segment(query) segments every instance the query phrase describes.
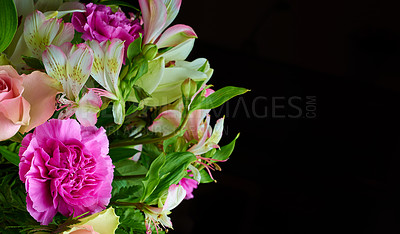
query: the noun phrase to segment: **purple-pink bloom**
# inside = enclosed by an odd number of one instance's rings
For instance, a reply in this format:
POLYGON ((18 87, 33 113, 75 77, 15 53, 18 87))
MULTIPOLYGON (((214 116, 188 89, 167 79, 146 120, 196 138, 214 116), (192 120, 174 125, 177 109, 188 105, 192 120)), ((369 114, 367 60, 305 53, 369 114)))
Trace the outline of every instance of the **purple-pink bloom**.
POLYGON ((19 175, 25 186, 27 193, 27 209, 31 216, 44 225, 49 224, 58 211, 65 216, 78 216, 86 212, 90 214, 99 212, 107 207, 111 197, 113 174, 113 165, 111 159, 108 155, 109 143, 104 128, 86 127, 81 126, 76 120, 70 119, 65 120, 53 119, 35 128, 33 133, 29 134, 23 139, 19 154, 20 158, 19 175))
POLYGON ((196 180, 187 178, 182 178, 179 183, 184 189, 185 189, 186 193, 185 199, 188 200, 194 198, 193 194, 193 190, 198 188, 198 182, 196 180))
POLYGON ((97 5, 92 3, 86 4, 86 12, 83 13, 79 12, 74 12, 71 21, 76 31, 83 33, 82 37, 85 41, 90 40, 96 40, 100 42, 113 39, 118 38, 125 42, 125 51, 135 39, 139 37, 139 33, 143 33, 143 30, 138 19, 128 19, 124 13, 120 11, 113 13, 110 7, 103 5, 97 5))

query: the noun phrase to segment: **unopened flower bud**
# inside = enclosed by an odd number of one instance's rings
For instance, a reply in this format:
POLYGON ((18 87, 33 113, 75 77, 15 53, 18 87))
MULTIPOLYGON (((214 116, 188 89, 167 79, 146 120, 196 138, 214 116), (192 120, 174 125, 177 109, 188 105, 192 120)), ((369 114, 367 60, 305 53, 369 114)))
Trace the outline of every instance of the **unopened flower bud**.
POLYGON ((194 96, 197 90, 197 83, 193 80, 189 78, 188 78, 182 83, 181 88, 181 89, 183 96, 187 99, 189 99, 194 96))
POLYGON ((125 78, 129 70, 129 67, 131 66, 127 65, 123 67, 120 73, 120 76, 119 76, 121 80, 125 78))
POLYGON ((146 44, 144 47, 142 52, 144 56, 147 60, 151 60, 154 59, 154 58, 157 54, 158 53, 158 49, 156 45, 152 44, 146 44))

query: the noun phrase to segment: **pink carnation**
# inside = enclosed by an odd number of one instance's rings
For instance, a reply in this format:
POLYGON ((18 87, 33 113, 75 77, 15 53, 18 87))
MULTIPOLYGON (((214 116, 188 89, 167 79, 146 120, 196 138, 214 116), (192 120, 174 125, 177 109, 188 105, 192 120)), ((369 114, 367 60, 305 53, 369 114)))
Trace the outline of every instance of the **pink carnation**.
POLYGON ((107 206, 111 197, 113 174, 113 165, 111 159, 108 155, 108 148, 109 144, 104 128, 83 127, 75 120, 71 119, 63 120, 53 119, 35 128, 33 133, 29 134, 23 139, 19 154, 20 158, 19 171, 20 179, 24 182, 27 193, 27 209, 32 216, 43 225, 49 224, 58 211, 65 216, 77 216, 86 212, 93 213, 99 212, 107 206))
POLYGON ((92 3, 86 4, 86 13, 77 12, 73 13, 71 21, 76 30, 77 31, 83 33, 82 39, 87 40, 96 40, 101 42, 115 38, 118 38, 125 42, 125 48, 127 48, 135 39, 139 37, 139 33, 143 33, 143 30, 138 19, 128 19, 123 12, 119 11, 115 13, 112 12, 111 8, 104 5, 97 5, 92 3))

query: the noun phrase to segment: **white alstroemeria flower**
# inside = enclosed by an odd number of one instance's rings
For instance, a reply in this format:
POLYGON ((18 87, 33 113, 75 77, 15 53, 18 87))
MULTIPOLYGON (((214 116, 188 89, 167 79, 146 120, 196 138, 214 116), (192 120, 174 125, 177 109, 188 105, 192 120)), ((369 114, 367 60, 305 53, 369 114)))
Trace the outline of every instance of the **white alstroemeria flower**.
POLYGON ((95 40, 85 42, 91 47, 94 53, 94 58, 93 67, 91 73, 92 77, 106 90, 95 89, 100 95, 104 96, 113 100, 113 110, 114 122, 117 124, 122 124, 124 120, 125 116, 125 102, 122 97, 121 93, 119 89, 119 76, 123 61, 124 53, 124 42, 121 40, 116 38, 109 41, 105 41, 100 43, 95 40))
POLYGON ((144 207, 143 211, 145 215, 145 220, 147 231, 147 233, 151 233, 151 229, 150 226, 152 222, 157 229, 159 223, 164 227, 172 228, 172 223, 170 219, 167 215, 171 213, 171 210, 178 206, 186 196, 186 190, 180 185, 176 185, 174 184, 169 187, 167 197, 164 203, 159 202, 158 207, 148 206, 144 207))
MULTIPOLYGON (((62 1, 58 0, 51 1, 47 0, 39 0, 35 4, 33 0, 14 0, 16 7, 18 15, 21 21, 21 26, 17 30, 14 36, 13 40, 7 49, 6 52, 13 64, 19 68, 23 66, 22 55, 28 56, 32 56, 32 53, 28 47, 25 41, 23 33, 24 33, 24 27, 27 17, 37 10, 44 13, 42 14, 48 19, 56 17, 56 18, 60 18, 70 13, 77 12, 85 12, 85 7, 82 3, 76 2, 68 2, 62 3, 62 1)), ((67 23, 63 25, 68 29, 68 35, 66 38, 64 34, 65 41, 72 41, 74 31, 70 30, 74 28, 67 23)), ((32 16, 28 19, 32 20, 32 16)), ((55 45, 59 46, 62 44, 57 44, 55 45)), ((60 30, 63 31, 64 29, 60 30)))
MULTIPOLYGON (((144 104, 150 106, 161 106, 172 102, 181 97, 181 83, 188 78, 205 83, 210 79, 213 73, 213 70, 206 59, 202 58, 197 59, 191 62, 183 61, 176 61, 172 67, 165 67, 165 59, 161 57, 155 60, 154 60, 149 63, 149 72, 139 78, 135 84, 143 88, 152 97, 143 100, 144 104), (204 71, 199 71, 202 67, 204 71)), ((128 101, 138 102, 133 91, 128 98, 128 101)))
POLYGON ((70 23, 63 23, 62 19, 58 19, 54 18, 46 19, 46 17, 43 13, 39 11, 35 11, 33 14, 28 16, 25 21, 24 28, 24 39, 28 48, 31 52, 33 56, 40 59, 47 46, 51 45, 60 46, 66 42, 70 42, 74 36, 74 26, 70 23))
POLYGON ((65 112, 60 113, 59 118, 68 118, 74 114, 75 114, 80 123, 85 126, 91 126, 95 124, 97 120, 97 112, 99 111, 102 104, 101 99, 98 94, 91 90, 80 98, 79 94, 90 75, 93 63, 93 50, 83 43, 76 45, 75 46, 68 42, 59 47, 51 44, 43 53, 43 61, 47 74, 60 82, 62 86, 66 98, 61 98, 60 102, 68 107, 65 112))

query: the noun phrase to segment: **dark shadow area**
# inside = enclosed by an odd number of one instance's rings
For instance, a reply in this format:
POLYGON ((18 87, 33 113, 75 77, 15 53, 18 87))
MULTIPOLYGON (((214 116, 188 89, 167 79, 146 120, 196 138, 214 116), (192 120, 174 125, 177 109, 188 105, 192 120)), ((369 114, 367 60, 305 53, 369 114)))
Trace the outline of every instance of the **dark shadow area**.
POLYGON ((171 215, 175 230, 170 233, 271 233, 275 234, 302 233, 399 233, 398 216, 400 209, 399 203, 400 129, 400 25, 399 4, 372 0, 366 1, 253 1, 245 4, 241 1, 184 1, 177 22, 192 26, 199 36, 189 60, 201 57, 208 58, 215 72, 210 82, 217 89, 227 85, 246 87, 253 91, 234 99, 212 112, 214 120, 226 116, 226 128, 221 145, 227 144, 240 132, 236 149, 228 162, 219 164, 223 171, 213 173, 217 183, 203 184, 194 192, 194 199, 183 202, 171 215))

